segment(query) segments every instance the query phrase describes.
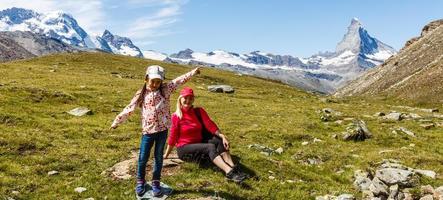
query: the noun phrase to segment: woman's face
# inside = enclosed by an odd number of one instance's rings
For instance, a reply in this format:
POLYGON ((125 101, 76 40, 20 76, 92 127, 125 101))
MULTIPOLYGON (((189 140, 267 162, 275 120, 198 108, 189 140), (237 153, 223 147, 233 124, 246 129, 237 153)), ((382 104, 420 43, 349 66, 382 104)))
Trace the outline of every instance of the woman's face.
POLYGON ((184 96, 186 97, 182 97, 181 100, 182 107, 187 108, 192 107, 194 100, 194 96, 184 96))
POLYGON ((158 90, 162 83, 162 80, 160 79, 149 79, 148 82, 147 86, 153 91, 154 91, 158 90))

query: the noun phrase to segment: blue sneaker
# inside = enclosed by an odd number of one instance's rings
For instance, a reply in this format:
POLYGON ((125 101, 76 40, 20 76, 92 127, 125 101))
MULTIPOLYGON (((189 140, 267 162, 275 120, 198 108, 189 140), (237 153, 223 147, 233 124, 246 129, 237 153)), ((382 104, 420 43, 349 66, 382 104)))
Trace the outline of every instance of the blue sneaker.
POLYGON ((138 180, 137 181, 136 187, 135 189, 136 193, 139 197, 143 196, 146 191, 145 182, 145 181, 140 179, 138 180))
POLYGON ((158 197, 162 196, 162 189, 160 185, 160 181, 156 180, 155 180, 153 181, 152 182, 152 187, 153 195, 154 197, 158 197))

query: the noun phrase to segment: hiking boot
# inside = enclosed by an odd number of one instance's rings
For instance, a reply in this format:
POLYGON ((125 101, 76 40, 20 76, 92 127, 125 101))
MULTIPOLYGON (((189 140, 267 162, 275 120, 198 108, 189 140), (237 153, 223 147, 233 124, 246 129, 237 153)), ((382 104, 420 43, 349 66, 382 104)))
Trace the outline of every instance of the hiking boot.
POLYGON ((235 165, 231 168, 233 168, 234 172, 240 175, 245 177, 246 178, 247 178, 247 174, 241 171, 239 166, 237 165, 235 165))
POLYGON ((141 180, 137 180, 136 188, 135 189, 136 193, 139 197, 143 196, 146 191, 145 182, 146 181, 139 179, 141 180))
POLYGON ((238 173, 233 169, 225 175, 227 179, 232 181, 236 183, 241 183, 246 177, 247 176, 238 173))
POLYGON ((160 181, 156 180, 154 181, 152 181, 152 186, 153 196, 156 197, 160 197, 162 194, 162 189, 160 185, 160 181))

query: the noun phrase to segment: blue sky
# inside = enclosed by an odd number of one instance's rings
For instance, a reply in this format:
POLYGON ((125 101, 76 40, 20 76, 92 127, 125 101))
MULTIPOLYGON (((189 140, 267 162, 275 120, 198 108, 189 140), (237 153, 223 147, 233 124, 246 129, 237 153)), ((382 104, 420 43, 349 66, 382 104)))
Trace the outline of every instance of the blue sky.
POLYGON ((207 52, 218 49, 240 53, 244 53, 256 50, 278 54, 287 54, 302 57, 306 57, 321 51, 334 50, 336 45, 344 35, 347 27, 353 17, 358 18, 371 35, 397 49, 401 48, 408 39, 419 35, 422 27, 432 20, 443 18, 443 1, 435 0, 376 0, 368 1, 346 0, 338 1, 316 0, 272 0, 158 0, 129 0, 125 1, 111 0, 87 0, 65 1, 35 0, 31 1, 23 0, 1 0, 0 5, 2 9, 13 6, 29 8, 41 12, 60 10, 71 13, 88 32, 99 33, 106 29, 118 35, 130 37, 138 47, 144 50, 154 50, 167 53, 173 53, 186 48, 190 48, 196 51, 207 52))

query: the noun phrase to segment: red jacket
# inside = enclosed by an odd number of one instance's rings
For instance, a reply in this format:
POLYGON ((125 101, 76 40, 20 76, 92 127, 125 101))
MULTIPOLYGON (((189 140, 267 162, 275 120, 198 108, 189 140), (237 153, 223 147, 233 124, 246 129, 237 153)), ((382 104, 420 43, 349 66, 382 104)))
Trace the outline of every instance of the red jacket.
POLYGON ((181 109, 183 115, 181 120, 175 113, 172 116, 172 125, 170 129, 170 135, 168 141, 168 145, 180 147, 187 144, 201 143, 202 139, 202 126, 195 112, 200 110, 200 114, 203 122, 207 130, 213 134, 215 134, 218 129, 217 125, 212 121, 204 109, 202 108, 195 110, 195 107, 190 109, 181 109))

